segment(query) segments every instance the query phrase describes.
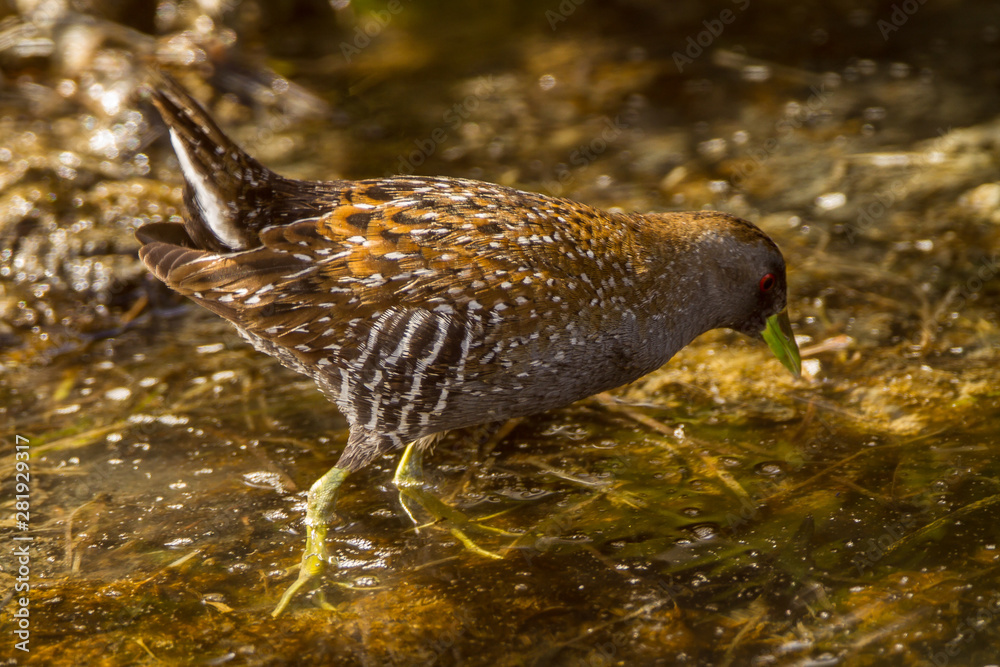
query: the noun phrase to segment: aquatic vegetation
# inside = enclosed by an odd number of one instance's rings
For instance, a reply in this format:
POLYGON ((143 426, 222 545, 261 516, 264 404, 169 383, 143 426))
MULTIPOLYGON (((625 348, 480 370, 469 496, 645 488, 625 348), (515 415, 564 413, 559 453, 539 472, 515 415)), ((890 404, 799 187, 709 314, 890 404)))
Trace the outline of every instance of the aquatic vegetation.
MULTIPOLYGON (((9 17, 0 26, 5 94, 0 99, 0 417, 31 444, 32 613, 46 621, 33 626, 32 658, 51 664, 207 661, 269 663, 290 655, 314 664, 650 664, 658 658, 693 664, 782 664, 809 661, 975 664, 993 656, 997 642, 997 424, 1000 417, 1000 197, 995 154, 997 92, 984 83, 999 66, 978 41, 925 61, 921 45, 952 34, 943 10, 926 3, 884 40, 874 14, 823 23, 804 32, 794 16, 742 12, 700 56, 678 73, 662 35, 680 48, 720 14, 685 5, 689 18, 639 0, 600 7, 580 4, 552 29, 544 13, 560 4, 503 3, 473 18, 455 2, 427 8, 407 3, 348 64, 340 53, 381 3, 339 3, 328 18, 303 21, 281 2, 266 19, 249 13, 255 2, 212 15, 185 3, 158 3, 156 13, 9 17), (402 156, 419 173, 471 177, 626 210, 719 208, 754 220, 779 243, 788 261, 793 323, 803 355, 803 380, 789 377, 764 347, 724 332, 709 333, 658 371, 623 389, 513 424, 500 439, 476 432, 450 434, 431 454, 433 492, 477 520, 508 532, 481 538, 502 560, 469 555, 443 525, 411 529, 388 482, 397 459, 388 456, 346 482, 330 546, 344 566, 328 575, 315 603, 275 622, 268 615, 300 553, 305 489, 343 449, 347 426, 310 384, 253 352, 223 323, 161 290, 137 262, 133 228, 177 215, 183 205, 176 164, 137 88, 149 58, 173 69, 266 164, 294 177, 377 177, 397 170, 402 156), (271 52, 267 68, 250 53, 271 52)), ((0 497, 1 532, 15 532, 15 499, 0 497)), ((995 25, 984 2, 963 9, 982 26, 995 25)), ((4 435, 0 470, 14 470, 13 440, 4 435)), ((8 560, 1 560, 0 587, 16 581, 8 560)))

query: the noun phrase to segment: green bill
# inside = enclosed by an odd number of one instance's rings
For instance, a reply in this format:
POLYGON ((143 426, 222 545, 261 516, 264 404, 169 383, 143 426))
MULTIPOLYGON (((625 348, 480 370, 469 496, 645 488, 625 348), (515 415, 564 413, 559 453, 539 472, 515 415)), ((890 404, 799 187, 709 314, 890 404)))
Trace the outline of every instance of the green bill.
POLYGON ((761 333, 764 339, 778 360, 791 372, 797 377, 801 375, 801 363, 800 354, 792 332, 790 321, 786 309, 780 313, 767 318, 765 330, 761 333))

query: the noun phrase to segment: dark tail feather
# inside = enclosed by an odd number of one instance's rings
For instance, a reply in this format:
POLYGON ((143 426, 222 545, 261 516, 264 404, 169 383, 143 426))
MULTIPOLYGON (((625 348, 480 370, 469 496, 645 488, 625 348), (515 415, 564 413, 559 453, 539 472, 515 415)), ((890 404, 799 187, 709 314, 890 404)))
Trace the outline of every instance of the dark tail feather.
POLYGON ((188 235, 184 226, 176 223, 161 222, 147 223, 136 230, 135 234, 140 243, 144 245, 157 242, 165 243, 191 249, 199 248, 188 235))
POLYGON ((189 236, 198 247, 215 251, 245 250, 260 245, 258 231, 269 223, 271 202, 274 196, 274 184, 281 179, 237 146, 219 127, 204 108, 181 86, 168 75, 161 72, 153 76, 152 100, 166 124, 187 185, 185 199, 188 209, 185 225, 189 236))

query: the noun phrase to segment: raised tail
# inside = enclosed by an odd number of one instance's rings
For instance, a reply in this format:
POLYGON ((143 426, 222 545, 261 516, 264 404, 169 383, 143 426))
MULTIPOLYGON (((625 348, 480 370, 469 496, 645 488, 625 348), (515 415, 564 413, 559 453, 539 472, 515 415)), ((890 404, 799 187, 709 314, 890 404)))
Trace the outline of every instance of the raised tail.
POLYGON ((166 124, 186 182, 185 200, 188 210, 185 227, 191 239, 199 248, 221 252, 244 250, 260 245, 258 231, 270 223, 270 210, 275 194, 275 186, 284 180, 262 165, 239 147, 223 132, 200 103, 166 73, 157 73, 153 79, 152 101, 166 124))

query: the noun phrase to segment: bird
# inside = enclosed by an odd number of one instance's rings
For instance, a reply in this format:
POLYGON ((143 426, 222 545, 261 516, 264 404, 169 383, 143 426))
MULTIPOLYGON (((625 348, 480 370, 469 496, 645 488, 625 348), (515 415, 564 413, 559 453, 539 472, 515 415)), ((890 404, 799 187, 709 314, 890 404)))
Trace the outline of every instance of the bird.
POLYGON ((140 258, 152 274, 170 288, 229 321, 252 346, 312 380, 349 422, 349 439, 334 467, 317 480, 307 493, 306 545, 297 577, 272 612, 277 617, 330 560, 325 543, 339 488, 347 476, 392 450, 405 449, 394 480, 401 488, 420 478, 420 452, 445 431, 533 415, 626 384, 656 370, 701 333, 724 327, 765 341, 782 365, 798 377, 802 365, 787 311, 786 265, 778 246, 751 221, 719 211, 629 213, 608 211, 574 201, 463 178, 405 175, 359 180, 306 181, 282 177, 253 158, 226 135, 203 105, 169 74, 158 71, 148 87, 150 100, 162 117, 185 183, 183 222, 151 222, 136 229, 140 258))

